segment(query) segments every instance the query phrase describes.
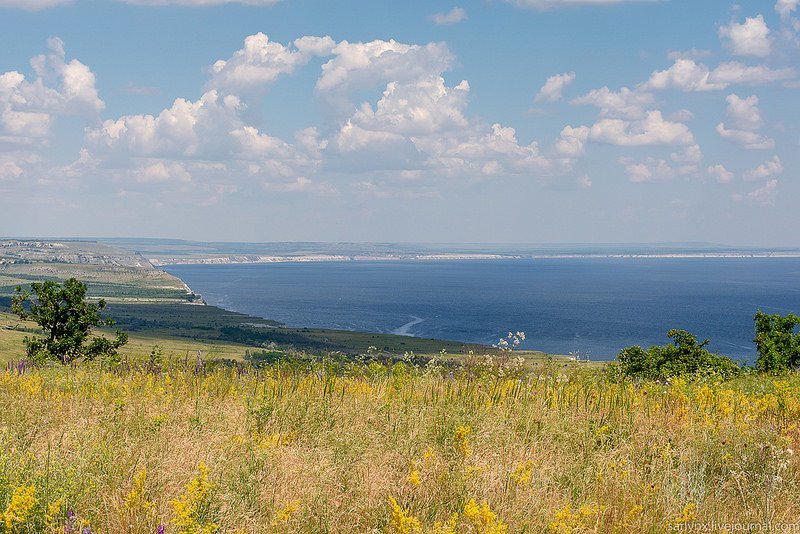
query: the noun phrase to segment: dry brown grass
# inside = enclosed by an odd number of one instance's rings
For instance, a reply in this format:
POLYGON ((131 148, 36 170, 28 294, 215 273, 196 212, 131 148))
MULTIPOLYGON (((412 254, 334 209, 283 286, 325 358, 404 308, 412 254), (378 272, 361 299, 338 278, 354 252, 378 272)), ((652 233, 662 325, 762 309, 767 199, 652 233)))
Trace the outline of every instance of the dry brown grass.
POLYGON ((37 502, 25 523, 29 532, 45 529, 47 509, 54 502, 50 523, 62 530, 69 509, 96 532, 154 532, 159 524, 171 532, 206 527, 224 532, 310 532, 431 531, 457 514, 454 532, 665 531, 696 522, 793 522, 800 516, 800 464, 797 457, 800 380, 751 377, 727 384, 686 383, 633 385, 608 383, 597 370, 546 371, 519 379, 500 378, 490 372, 478 377, 395 366, 390 372, 374 364, 369 367, 350 366, 347 377, 336 376, 320 364, 310 369, 271 368, 257 376, 228 369, 199 374, 179 369, 157 374, 137 371, 115 374, 90 368, 56 369, 0 374, 0 510, 8 507, 15 489, 35 485, 37 502), (208 491, 204 492, 200 465, 208 466, 208 491), (140 498, 131 497, 139 474, 140 498), (390 496, 399 504, 393 515, 390 496))

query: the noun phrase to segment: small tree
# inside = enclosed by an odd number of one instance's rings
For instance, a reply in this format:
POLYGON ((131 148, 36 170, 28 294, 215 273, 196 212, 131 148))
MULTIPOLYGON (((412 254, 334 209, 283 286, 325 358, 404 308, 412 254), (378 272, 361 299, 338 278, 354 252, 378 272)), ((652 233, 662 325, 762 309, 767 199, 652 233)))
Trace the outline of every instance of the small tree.
POLYGON ((618 365, 617 370, 625 376, 656 380, 662 380, 672 377, 693 374, 714 374, 724 379, 734 376, 740 372, 739 366, 727 357, 710 352, 704 347, 709 343, 708 339, 699 343, 695 336, 684 330, 670 330, 667 335, 673 340, 673 344, 661 346, 653 346, 646 350, 638 346, 629 347, 622 350, 617 357, 618 365))
POLYGON ((783 372, 800 367, 800 333, 795 333, 795 327, 800 324, 800 317, 792 314, 783 317, 779 314, 769 315, 758 310, 755 315, 755 342, 759 355, 755 362, 757 370, 765 372, 783 372))
POLYGON ((44 339, 26 336, 24 340, 28 357, 35 361, 54 359, 66 364, 81 358, 90 360, 98 357, 113 357, 117 355, 117 350, 128 341, 127 334, 117 331, 114 340, 103 337, 90 337, 91 331, 94 327, 115 325, 113 320, 103 318, 100 313, 106 306, 105 300, 100 299, 97 304, 91 304, 86 301, 87 286, 74 277, 61 284, 51 281, 31 284, 32 294, 17 287, 12 300, 12 311, 25 320, 29 319, 37 323, 42 329, 46 337, 44 339))

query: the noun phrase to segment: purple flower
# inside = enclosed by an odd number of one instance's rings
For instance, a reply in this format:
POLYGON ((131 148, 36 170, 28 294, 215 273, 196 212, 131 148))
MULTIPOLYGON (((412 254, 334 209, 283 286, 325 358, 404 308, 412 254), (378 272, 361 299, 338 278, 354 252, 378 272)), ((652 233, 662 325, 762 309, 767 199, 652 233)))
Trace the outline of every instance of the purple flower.
POLYGON ((157 529, 157 534, 165 534, 165 528, 163 525, 159 525, 157 529))
POLYGON ((92 534, 91 529, 91 527, 87 526, 82 529, 82 534, 92 534))

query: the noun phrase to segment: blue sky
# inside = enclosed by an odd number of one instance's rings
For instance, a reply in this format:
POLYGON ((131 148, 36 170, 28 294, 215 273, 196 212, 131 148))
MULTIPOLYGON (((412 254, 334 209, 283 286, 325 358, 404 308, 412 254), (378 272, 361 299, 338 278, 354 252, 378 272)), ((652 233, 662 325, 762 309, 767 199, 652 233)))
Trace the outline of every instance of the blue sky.
POLYGON ((262 0, 0 0, 0 235, 177 237, 204 240, 284 241, 289 240, 580 243, 698 241, 765 246, 799 246, 797 204, 800 193, 800 8, 798 0, 766 2, 587 0, 509 0, 449 2, 262 0))

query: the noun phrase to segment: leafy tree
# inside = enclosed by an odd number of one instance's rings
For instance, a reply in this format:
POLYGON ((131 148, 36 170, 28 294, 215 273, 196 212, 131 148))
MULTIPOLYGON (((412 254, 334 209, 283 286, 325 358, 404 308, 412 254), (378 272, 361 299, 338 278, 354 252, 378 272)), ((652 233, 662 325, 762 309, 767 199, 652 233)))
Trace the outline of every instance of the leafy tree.
POLYGON ((755 315, 755 341, 759 355, 755 362, 757 370, 765 372, 782 372, 800 367, 800 333, 795 333, 795 327, 800 324, 800 317, 792 314, 783 317, 779 314, 769 315, 758 310, 755 315))
POLYGON ((35 361, 54 359, 66 364, 80 358, 93 359, 97 357, 112 358, 117 357, 117 350, 128 341, 128 335, 117 330, 114 340, 103 337, 91 337, 91 331, 94 327, 114 325, 114 320, 102 318, 101 313, 107 303, 102 299, 96 304, 91 304, 86 301, 87 285, 72 277, 61 284, 51 281, 31 284, 32 294, 17 287, 12 300, 12 311, 22 319, 34 320, 42 329, 46 337, 44 339, 25 336, 24 341, 28 357, 35 361))
POLYGON ((638 346, 634 346, 623 349, 617 357, 617 371, 625 376, 656 380, 663 380, 672 377, 690 374, 715 374, 724 379, 734 376, 740 372, 739 366, 729 358, 709 351, 704 347, 709 343, 708 339, 700 343, 695 336, 684 330, 670 330, 667 336, 673 340, 672 344, 661 346, 653 346, 646 350, 638 346))

